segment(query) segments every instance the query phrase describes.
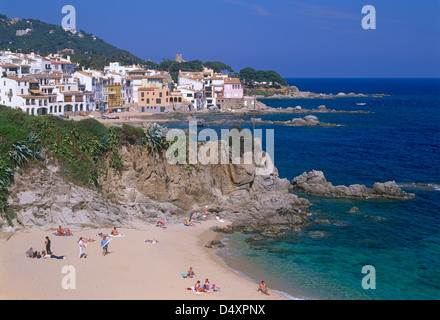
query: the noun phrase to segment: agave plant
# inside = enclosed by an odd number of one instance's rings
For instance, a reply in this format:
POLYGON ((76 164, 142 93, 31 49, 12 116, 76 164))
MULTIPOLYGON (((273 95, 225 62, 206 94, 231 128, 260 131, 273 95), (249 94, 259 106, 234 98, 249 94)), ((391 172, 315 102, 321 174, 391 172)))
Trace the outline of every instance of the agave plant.
POLYGON ((13 170, 7 167, 0 167, 0 191, 5 190, 7 190, 9 187, 14 174, 13 170))
POLYGON ((38 136, 37 134, 31 133, 30 133, 28 137, 28 142, 31 144, 40 144, 41 142, 41 141, 38 136))
POLYGON ((100 143, 102 150, 105 152, 109 150, 111 142, 111 138, 107 135, 105 135, 105 136, 101 138, 100 143))
POLYGON ((146 146, 150 151, 155 152, 159 152, 163 150, 165 146, 166 138, 166 130, 165 132, 166 127, 154 123, 149 125, 140 141, 139 140, 139 144, 146 146))
POLYGON ((20 141, 12 145, 8 154, 9 157, 12 162, 17 166, 22 166, 26 164, 29 160, 29 158, 34 157, 33 153, 24 142, 20 141))

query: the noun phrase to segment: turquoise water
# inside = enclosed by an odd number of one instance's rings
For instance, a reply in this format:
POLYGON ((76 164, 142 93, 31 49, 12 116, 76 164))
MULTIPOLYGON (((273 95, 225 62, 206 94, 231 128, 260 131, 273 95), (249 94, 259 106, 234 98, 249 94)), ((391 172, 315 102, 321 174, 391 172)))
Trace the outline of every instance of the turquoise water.
MULTIPOLYGON (((322 104, 336 110, 364 110, 374 112, 367 114, 315 114, 321 121, 340 124, 340 127, 320 127, 316 128, 273 126, 257 126, 262 129, 275 128, 275 163, 281 176, 290 180, 306 171, 321 170, 334 185, 342 184, 347 185, 358 183, 370 186, 375 182, 393 180, 405 187, 405 191, 415 193, 415 200, 378 200, 362 201, 322 198, 303 195, 313 203, 309 217, 311 227, 301 232, 291 232, 282 238, 251 242, 244 241, 251 235, 236 234, 228 237, 226 250, 219 253, 230 266, 258 281, 265 279, 269 286, 298 298, 339 299, 440 299, 440 291, 440 80, 434 79, 289 79, 290 84, 296 85, 303 91, 330 93, 346 92, 365 93, 386 93, 392 96, 381 98, 353 98, 325 100, 262 100, 268 105, 276 107, 291 107, 315 108, 322 104), (376 270, 376 289, 362 289, 362 268, 371 264, 376 270), (353 205, 359 208, 359 213, 347 213, 353 205), (356 102, 366 102, 367 106, 357 106, 356 102)), ((285 120, 306 115, 269 115, 262 118, 274 120, 285 120)))

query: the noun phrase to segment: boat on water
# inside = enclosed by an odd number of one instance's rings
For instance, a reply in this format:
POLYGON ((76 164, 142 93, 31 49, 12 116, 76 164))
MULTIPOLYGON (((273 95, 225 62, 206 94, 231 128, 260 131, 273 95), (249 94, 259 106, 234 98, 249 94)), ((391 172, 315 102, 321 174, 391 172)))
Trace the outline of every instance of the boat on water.
POLYGON ((361 106, 363 106, 367 104, 365 103, 356 103, 356 105, 361 106))

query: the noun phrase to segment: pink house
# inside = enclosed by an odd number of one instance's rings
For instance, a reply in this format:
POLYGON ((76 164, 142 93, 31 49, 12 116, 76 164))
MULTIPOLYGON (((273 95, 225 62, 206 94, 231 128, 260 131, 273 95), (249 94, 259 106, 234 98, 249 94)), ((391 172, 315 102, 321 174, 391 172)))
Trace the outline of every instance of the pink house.
POLYGON ((224 81, 224 88, 223 97, 226 98, 232 98, 239 99, 243 98, 243 89, 240 80, 237 78, 225 78, 224 81))

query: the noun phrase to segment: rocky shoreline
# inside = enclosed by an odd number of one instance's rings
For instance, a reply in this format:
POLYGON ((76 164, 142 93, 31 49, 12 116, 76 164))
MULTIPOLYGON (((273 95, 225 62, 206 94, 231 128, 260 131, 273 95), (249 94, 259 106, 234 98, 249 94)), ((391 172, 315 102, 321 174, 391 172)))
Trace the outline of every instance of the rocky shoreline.
POLYGON ((367 199, 414 199, 415 195, 411 193, 406 193, 397 185, 395 181, 390 181, 383 183, 378 182, 374 183, 373 187, 369 188, 364 185, 355 184, 348 186, 338 185, 340 186, 335 186, 326 180, 323 172, 314 170, 307 173, 305 172, 301 175, 294 178, 291 185, 291 189, 301 192, 317 196, 340 198, 367 199))
MULTIPOLYGON (((394 181, 375 183, 371 189, 363 185, 335 186, 328 182, 321 171, 306 172, 290 181, 279 177, 277 169, 267 175, 256 175, 257 167, 253 164, 239 164, 179 165, 169 163, 163 154, 153 154, 146 149, 136 146, 122 146, 121 151, 123 166, 121 173, 109 171, 99 179, 99 188, 92 189, 74 184, 64 176, 62 166, 49 159, 43 163, 35 164, 15 173, 14 182, 9 191, 8 203, 15 216, 12 220, 15 228, 27 228, 47 230, 55 229, 60 225, 68 227, 73 231, 85 228, 112 227, 131 227, 136 220, 154 224, 158 221, 169 223, 178 224, 191 215, 196 220, 204 220, 203 211, 206 205, 211 219, 215 216, 232 222, 227 227, 215 230, 223 233, 238 232, 259 234, 265 238, 282 236, 287 230, 299 231, 311 225, 307 218, 309 201, 291 192, 296 191, 317 196, 360 199, 414 199, 414 194, 405 193, 394 181)), ((11 231, 7 221, 0 219, 0 230, 11 231)), ((318 122, 313 118, 299 120, 318 122)))
MULTIPOLYGON (((203 208, 208 205, 210 219, 216 216, 232 222, 231 227, 235 231, 244 230, 270 233, 274 230, 291 228, 299 230, 309 224, 306 218, 306 211, 309 205, 309 201, 289 192, 290 181, 280 178, 276 169, 269 175, 257 175, 255 164, 181 165, 168 163, 164 155, 150 153, 147 149, 134 146, 123 146, 121 152, 123 167, 121 174, 110 171, 99 179, 100 187, 93 189, 75 184, 67 179, 63 174, 62 166, 49 160, 41 164, 30 166, 15 174, 14 182, 9 191, 8 203, 15 216, 12 220, 15 229, 28 228, 45 230, 56 229, 60 225, 68 227, 73 231, 85 228, 110 227, 130 227, 136 220, 154 224, 158 221, 175 224, 181 223, 192 214, 193 219, 203 219, 203 208)), ((0 218, 0 229, 11 231, 6 220, 0 218)))
POLYGON ((169 122, 182 122, 187 121, 186 118, 191 117, 203 116, 220 115, 236 116, 257 115, 284 114, 290 114, 319 113, 339 113, 362 114, 368 114, 373 113, 372 111, 356 110, 342 110, 328 109, 325 105, 321 105, 314 109, 305 109, 300 106, 283 108, 281 107, 276 108, 265 106, 257 109, 247 108, 237 109, 233 111, 226 111, 222 110, 207 112, 196 112, 198 111, 190 112, 171 112, 166 114, 160 115, 155 115, 155 117, 152 121, 155 119, 162 120, 166 120, 169 122))
MULTIPOLYGON (((258 125, 267 124, 273 124, 289 126, 339 126, 339 124, 328 123, 322 122, 315 116, 311 115, 308 115, 302 118, 293 118, 292 120, 282 121, 278 121, 264 120, 260 118, 251 119, 247 120, 243 119, 234 119, 233 122, 236 123, 254 123, 258 125)), ((228 123, 232 120, 227 120, 207 121, 204 120, 199 122, 201 126, 212 124, 219 124, 228 123)))
POLYGON ((261 99, 323 99, 346 98, 351 98, 355 97, 364 98, 369 97, 378 98, 388 96, 390 95, 385 94, 374 94, 352 93, 348 93, 340 92, 337 94, 333 94, 315 93, 308 91, 300 91, 296 86, 288 87, 286 94, 274 94, 270 96, 257 95, 256 98, 261 99))

